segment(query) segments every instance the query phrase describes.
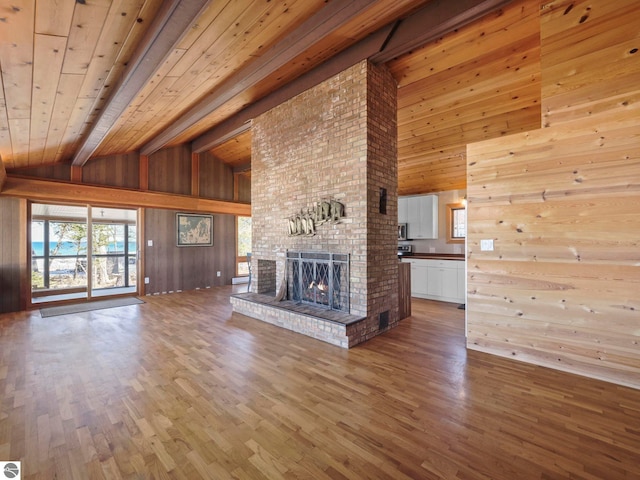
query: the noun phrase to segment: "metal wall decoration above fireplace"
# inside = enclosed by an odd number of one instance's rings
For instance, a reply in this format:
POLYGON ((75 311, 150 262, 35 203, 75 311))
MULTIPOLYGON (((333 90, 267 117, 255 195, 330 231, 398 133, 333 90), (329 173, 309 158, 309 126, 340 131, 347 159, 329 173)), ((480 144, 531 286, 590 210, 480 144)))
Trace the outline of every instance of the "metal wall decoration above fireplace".
POLYGON ((287 285, 287 299, 328 309, 349 313, 349 254, 344 254, 309 252, 291 252, 287 253, 286 265, 287 285))

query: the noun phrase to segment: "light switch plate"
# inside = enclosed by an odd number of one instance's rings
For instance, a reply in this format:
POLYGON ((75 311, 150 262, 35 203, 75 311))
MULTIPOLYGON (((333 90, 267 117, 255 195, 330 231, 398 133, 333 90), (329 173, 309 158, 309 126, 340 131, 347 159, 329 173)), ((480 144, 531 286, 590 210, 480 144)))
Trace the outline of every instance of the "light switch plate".
POLYGON ((147 243, 148 246, 151 247, 153 246, 153 240, 148 240, 147 243))
POLYGON ((494 249, 494 240, 492 239, 482 239, 481 241, 480 248, 481 246, 481 251, 493 251, 494 249))

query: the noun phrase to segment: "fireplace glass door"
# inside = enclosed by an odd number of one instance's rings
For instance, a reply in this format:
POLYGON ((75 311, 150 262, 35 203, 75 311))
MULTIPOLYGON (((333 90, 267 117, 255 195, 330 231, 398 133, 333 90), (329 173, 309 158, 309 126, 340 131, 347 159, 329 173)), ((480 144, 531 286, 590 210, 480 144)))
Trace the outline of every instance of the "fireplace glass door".
POLYGON ((349 259, 348 255, 310 252, 287 252, 287 271, 288 299, 302 303, 328 309, 349 312, 349 275, 348 271, 349 259))

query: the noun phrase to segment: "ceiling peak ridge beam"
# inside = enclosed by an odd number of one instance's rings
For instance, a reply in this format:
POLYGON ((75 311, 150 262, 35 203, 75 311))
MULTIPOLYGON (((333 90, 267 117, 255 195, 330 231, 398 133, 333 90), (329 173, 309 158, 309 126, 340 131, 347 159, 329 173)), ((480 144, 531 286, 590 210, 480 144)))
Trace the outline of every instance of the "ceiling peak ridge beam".
POLYGON ((504 6, 514 0, 460 0, 455 2, 435 0, 405 19, 394 22, 382 28, 308 72, 256 102, 246 107, 235 115, 206 132, 192 141, 192 151, 200 153, 211 149, 248 130, 252 119, 329 78, 360 61, 367 58, 376 63, 383 63, 432 41, 504 6))
POLYGON ((375 63, 384 63, 464 26, 512 2, 514 0, 433 0, 424 7, 402 21, 395 30, 391 39, 380 52, 370 57, 371 61, 375 63))
POLYGON ((159 150, 175 139, 186 130, 197 123, 243 91, 257 84, 279 68, 285 65, 304 52, 319 40, 325 37, 341 27, 356 16, 363 10, 374 4, 377 0, 352 0, 348 1, 332 1, 304 22, 282 41, 274 45, 266 52, 253 62, 238 70, 227 79, 202 101, 188 110, 174 123, 141 148, 141 154, 150 155, 159 150))
POLYGON ((131 102, 162 64, 196 19, 200 16, 211 0, 173 0, 163 2, 162 8, 154 18, 152 24, 132 58, 121 80, 113 90, 108 102, 103 108, 98 118, 73 158, 72 165, 77 166, 83 166, 99 146, 131 102))

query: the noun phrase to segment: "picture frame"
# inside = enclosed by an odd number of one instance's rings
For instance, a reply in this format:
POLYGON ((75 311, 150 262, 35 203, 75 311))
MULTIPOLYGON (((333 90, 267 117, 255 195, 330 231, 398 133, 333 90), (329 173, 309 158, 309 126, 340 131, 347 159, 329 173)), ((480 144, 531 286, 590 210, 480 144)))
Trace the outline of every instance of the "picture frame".
POLYGON ((200 214, 176 213, 176 244, 178 247, 201 246, 213 246, 213 215, 209 214, 200 214))

